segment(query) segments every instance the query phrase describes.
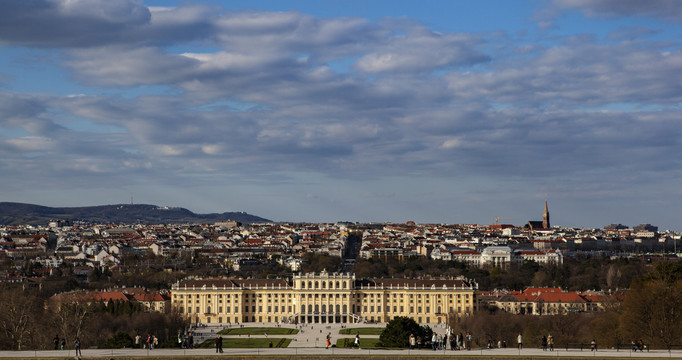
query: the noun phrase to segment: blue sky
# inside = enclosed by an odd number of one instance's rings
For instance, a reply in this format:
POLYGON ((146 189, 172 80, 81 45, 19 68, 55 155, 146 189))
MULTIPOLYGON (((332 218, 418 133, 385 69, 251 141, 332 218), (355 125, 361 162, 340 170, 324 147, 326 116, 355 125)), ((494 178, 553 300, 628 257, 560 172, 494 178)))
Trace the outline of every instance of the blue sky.
POLYGON ((491 223, 493 217, 507 217, 514 225, 541 218, 544 201, 548 199, 554 225, 599 227, 613 223, 649 223, 680 231, 682 158, 681 71, 682 2, 667 0, 417 1, 170 1, 40 0, 2 2, 0 21, 0 199, 52 206, 80 206, 134 202, 185 207, 196 212, 244 211, 278 221, 406 221, 450 223, 491 223))

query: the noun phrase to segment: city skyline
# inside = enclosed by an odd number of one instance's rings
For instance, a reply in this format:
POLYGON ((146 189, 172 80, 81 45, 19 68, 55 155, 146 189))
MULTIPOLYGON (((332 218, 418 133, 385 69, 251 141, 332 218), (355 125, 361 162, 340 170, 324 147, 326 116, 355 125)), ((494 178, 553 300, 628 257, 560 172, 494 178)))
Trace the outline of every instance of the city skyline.
POLYGON ((617 222, 631 226, 648 223, 680 232, 682 153, 679 74, 682 69, 682 3, 662 0, 642 2, 569 0, 452 2, 370 1, 235 1, 228 3, 205 1, 46 1, 4 1, 0 15, 0 194, 1 200, 59 207, 138 203, 184 207, 196 213, 242 211, 276 221, 330 221, 449 223, 492 223, 496 217, 516 225, 543 218, 543 201, 548 201, 553 225, 598 228, 617 222))

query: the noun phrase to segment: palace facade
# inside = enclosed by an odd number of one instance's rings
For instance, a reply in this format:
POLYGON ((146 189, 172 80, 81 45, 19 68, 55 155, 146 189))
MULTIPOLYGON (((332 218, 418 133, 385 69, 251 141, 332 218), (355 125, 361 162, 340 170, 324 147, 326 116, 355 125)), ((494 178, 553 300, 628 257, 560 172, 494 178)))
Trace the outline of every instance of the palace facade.
POLYGON ((449 317, 472 313, 476 307, 476 293, 478 285, 472 281, 463 278, 449 279, 356 279, 354 274, 324 272, 296 275, 287 279, 195 279, 178 282, 172 288, 172 306, 190 318, 192 322, 205 324, 262 322, 273 323, 336 323, 387 322, 397 316, 407 316, 422 324, 432 324, 445 323, 449 317))

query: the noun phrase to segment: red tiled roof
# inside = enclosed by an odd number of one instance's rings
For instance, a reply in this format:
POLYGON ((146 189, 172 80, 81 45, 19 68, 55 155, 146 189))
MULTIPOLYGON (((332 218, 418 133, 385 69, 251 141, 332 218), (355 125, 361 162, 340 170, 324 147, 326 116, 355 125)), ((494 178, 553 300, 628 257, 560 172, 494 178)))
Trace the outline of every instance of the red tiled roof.
POLYGON ((114 300, 129 301, 129 299, 127 295, 121 292, 101 292, 97 293, 93 293, 88 295, 94 300, 97 301, 112 301, 114 300))
POLYGON ((581 297, 578 293, 574 292, 565 292, 560 293, 543 293, 539 295, 540 300, 547 302, 554 302, 575 303, 584 303, 587 301, 581 297))
POLYGON ((559 288, 526 288, 523 292, 523 293, 528 294, 551 293, 558 293, 563 292, 563 290, 559 288))
POLYGON ((473 255, 479 255, 480 253, 474 250, 455 250, 451 252, 454 255, 464 255, 468 254, 473 255))
POLYGON ((149 302, 152 301, 164 301, 168 300, 162 295, 157 293, 147 293, 145 294, 133 294, 132 297, 134 300, 141 301, 149 302))

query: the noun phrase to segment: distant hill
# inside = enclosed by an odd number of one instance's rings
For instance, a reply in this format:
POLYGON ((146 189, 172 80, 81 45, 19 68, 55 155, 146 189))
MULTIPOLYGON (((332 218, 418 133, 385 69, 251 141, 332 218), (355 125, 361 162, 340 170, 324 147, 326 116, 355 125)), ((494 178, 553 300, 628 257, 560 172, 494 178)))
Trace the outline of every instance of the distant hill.
POLYGON ((47 225, 49 221, 54 220, 83 221, 88 223, 113 224, 160 224, 183 223, 211 223, 230 220, 238 221, 242 223, 272 222, 269 220, 242 212, 231 212, 204 214, 196 214, 184 208, 166 207, 161 207, 154 205, 134 205, 126 204, 80 207, 49 207, 22 203, 0 202, 0 225, 47 225))

